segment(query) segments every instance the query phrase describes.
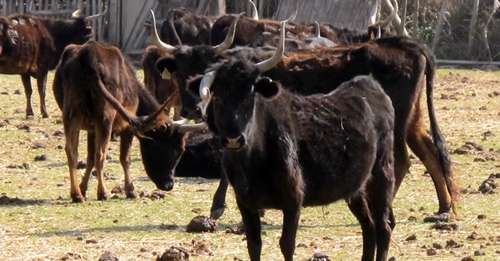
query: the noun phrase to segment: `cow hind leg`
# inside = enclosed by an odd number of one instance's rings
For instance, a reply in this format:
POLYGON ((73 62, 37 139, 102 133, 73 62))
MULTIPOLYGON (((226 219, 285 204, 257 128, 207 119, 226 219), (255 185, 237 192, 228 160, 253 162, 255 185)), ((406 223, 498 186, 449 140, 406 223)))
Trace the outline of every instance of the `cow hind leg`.
POLYGON ((37 86, 39 95, 40 103, 40 108, 41 114, 43 118, 48 118, 50 117, 47 111, 45 100, 46 96, 46 84, 48 71, 43 71, 38 73, 37 78, 37 86))
MULTIPOLYGON (((439 202, 439 209, 436 215, 427 218, 424 220, 430 222, 441 221, 449 221, 450 212, 452 205, 452 197, 450 188, 449 188, 439 160, 439 153, 437 148, 433 143, 431 139, 426 132, 420 115, 418 118, 413 119, 408 129, 407 142, 410 148, 423 163, 430 174, 436 190, 439 202)), ((450 177, 448 182, 453 183, 450 177)))
POLYGON ((79 127, 79 125, 76 119, 70 119, 65 116, 63 120, 66 140, 65 150, 67 157, 70 176, 71 187, 70 194, 73 203, 81 203, 85 202, 85 198, 82 194, 79 186, 78 185, 78 177, 77 173, 78 155, 79 127))
POLYGON ((363 244, 363 248, 362 261, 373 261, 375 256, 376 246, 376 234, 374 221, 373 221, 369 207, 364 194, 359 196, 359 194, 352 197, 348 200, 348 206, 351 211, 355 216, 359 222, 361 226, 362 230, 363 244))
POLYGON ((88 183, 93 169, 95 164, 94 160, 95 150, 95 133, 88 131, 87 134, 87 154, 86 163, 87 163, 84 175, 81 183, 80 184, 80 189, 82 194, 86 199, 86 194, 88 187, 88 183))
POLYGON ((124 182, 126 197, 132 199, 138 198, 138 194, 136 193, 130 173, 131 157, 130 153, 132 145, 133 137, 133 133, 131 129, 127 129, 122 132, 120 136, 120 160, 124 173, 124 182))
POLYGON ((31 80, 29 75, 22 74, 21 77, 25 93, 26 101, 26 118, 29 118, 34 116, 34 115, 31 102, 32 91, 31 80))
POLYGON ((108 200, 108 196, 105 185, 104 180, 104 172, 103 170, 108 144, 111 138, 112 132, 112 117, 108 118, 103 118, 101 123, 95 122, 96 126, 95 144, 96 150, 94 155, 95 167, 97 175, 98 184, 97 197, 98 200, 108 200))

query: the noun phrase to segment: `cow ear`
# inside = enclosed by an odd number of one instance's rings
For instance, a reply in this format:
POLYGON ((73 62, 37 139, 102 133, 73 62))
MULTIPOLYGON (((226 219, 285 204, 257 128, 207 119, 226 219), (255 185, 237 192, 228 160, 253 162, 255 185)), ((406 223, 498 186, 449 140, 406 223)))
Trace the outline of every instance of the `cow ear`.
POLYGON ((174 59, 170 57, 166 57, 164 58, 160 58, 156 63, 155 67, 162 75, 166 70, 170 73, 172 73, 176 71, 176 63, 174 59))
POLYGON ((187 85, 187 89, 190 93, 196 97, 200 98, 200 96, 199 91, 201 82, 204 75, 200 75, 193 78, 189 79, 187 85))
POLYGON ((256 83, 254 84, 254 88, 255 92, 260 93, 263 97, 267 99, 271 99, 275 97, 279 94, 280 90, 280 84, 267 77, 263 77, 258 79, 256 83))

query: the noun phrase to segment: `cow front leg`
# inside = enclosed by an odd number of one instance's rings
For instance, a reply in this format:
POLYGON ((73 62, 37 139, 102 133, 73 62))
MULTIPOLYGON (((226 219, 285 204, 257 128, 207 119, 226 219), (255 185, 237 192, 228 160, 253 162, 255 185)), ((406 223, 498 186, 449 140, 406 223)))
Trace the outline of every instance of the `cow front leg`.
POLYGON ((262 249, 261 228, 259 213, 255 211, 248 209, 237 197, 237 205, 239 209, 242 216, 243 224, 245 228, 245 232, 247 240, 247 247, 250 258, 251 261, 260 261, 261 249, 262 249))
POLYGON ((221 217, 225 210, 226 206, 225 202, 226 198, 227 191, 228 185, 228 179, 224 171, 221 168, 221 178, 219 182, 219 185, 213 197, 212 208, 211 206, 210 214, 210 218, 217 220, 221 217))
POLYGON ((40 103, 40 108, 41 114, 43 118, 48 118, 50 117, 47 111, 45 100, 46 96, 46 84, 48 71, 40 71, 37 76, 37 86, 39 95, 40 103))
POLYGON ((138 198, 138 194, 136 193, 130 173, 131 158, 130 153, 132 145, 133 137, 134 137, 133 133, 131 129, 127 129, 122 132, 120 136, 120 160, 124 173, 124 182, 126 197, 132 199, 138 198))
POLYGON ((34 114, 32 108, 31 100, 32 92, 31 80, 29 75, 22 74, 21 77, 25 93, 26 101, 26 118, 29 118, 34 116, 34 114))

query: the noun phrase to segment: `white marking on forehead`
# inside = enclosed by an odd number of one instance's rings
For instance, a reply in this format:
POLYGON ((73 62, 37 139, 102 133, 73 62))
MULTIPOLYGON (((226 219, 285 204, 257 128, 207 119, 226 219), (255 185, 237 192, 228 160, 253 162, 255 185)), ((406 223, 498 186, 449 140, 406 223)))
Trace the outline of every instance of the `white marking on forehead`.
POLYGON ((25 25, 26 24, 26 20, 22 18, 21 19, 20 17, 19 22, 21 25, 25 25))

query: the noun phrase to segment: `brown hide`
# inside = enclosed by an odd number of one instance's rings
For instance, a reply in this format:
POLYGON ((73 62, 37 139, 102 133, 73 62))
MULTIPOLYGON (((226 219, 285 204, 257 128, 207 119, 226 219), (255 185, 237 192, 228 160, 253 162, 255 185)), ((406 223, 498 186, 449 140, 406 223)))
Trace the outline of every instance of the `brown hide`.
POLYGON ((181 104, 177 82, 174 75, 170 75, 171 79, 164 79, 161 74, 156 68, 155 65, 159 58, 165 57, 170 55, 161 51, 155 46, 148 46, 142 60, 142 64, 144 73, 144 84, 146 88, 157 100, 160 103, 168 102, 167 103, 166 109, 169 114, 172 107, 174 110, 174 120, 180 119, 179 115, 181 104))

